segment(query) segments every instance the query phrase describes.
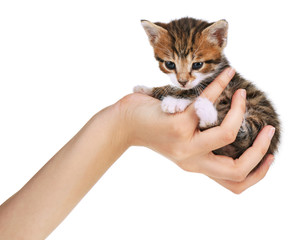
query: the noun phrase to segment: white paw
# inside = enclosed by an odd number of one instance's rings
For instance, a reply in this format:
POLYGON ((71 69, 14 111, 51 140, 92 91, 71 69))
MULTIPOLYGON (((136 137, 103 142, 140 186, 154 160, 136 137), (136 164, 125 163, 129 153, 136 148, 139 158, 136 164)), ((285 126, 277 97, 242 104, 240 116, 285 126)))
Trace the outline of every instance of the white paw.
POLYGON ((152 88, 149 88, 145 86, 141 85, 138 85, 134 87, 133 90, 134 93, 140 93, 148 95, 151 95, 152 93, 152 88))
POLYGON ((218 114, 212 102, 211 102, 206 98, 198 97, 194 105, 196 112, 197 116, 198 116, 200 121, 199 124, 200 127, 203 128, 213 125, 215 125, 217 122, 217 118, 218 114))
POLYGON ((162 100, 161 107, 164 112, 171 113, 182 112, 186 109, 188 105, 190 105, 192 101, 188 99, 181 99, 175 98, 171 96, 167 96, 162 100))

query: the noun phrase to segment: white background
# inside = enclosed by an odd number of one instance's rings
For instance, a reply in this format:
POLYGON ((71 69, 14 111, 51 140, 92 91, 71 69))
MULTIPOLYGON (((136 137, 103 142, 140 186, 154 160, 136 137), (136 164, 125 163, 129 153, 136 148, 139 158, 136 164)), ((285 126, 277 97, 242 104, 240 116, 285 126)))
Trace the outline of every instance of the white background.
POLYGON ((215 0, 139 1, 67 1, 63 0, 39 1, 9 1, 1 0, 0 6, 0 203, 16 192, 98 111, 131 92, 134 85, 158 86, 169 83, 168 79, 158 68, 146 36, 140 24, 141 19, 167 22, 173 19, 187 16, 214 21, 225 18, 229 23, 229 34, 226 55, 238 72, 268 93, 281 117, 283 125, 283 138, 279 153, 266 178, 240 195, 235 195, 203 175, 184 172, 168 160, 148 149, 135 147, 131 148, 119 159, 48 239, 200 239, 204 240, 227 239, 294 239, 293 224, 294 220, 293 167, 293 90, 293 8, 290 1, 219 1, 215 0))

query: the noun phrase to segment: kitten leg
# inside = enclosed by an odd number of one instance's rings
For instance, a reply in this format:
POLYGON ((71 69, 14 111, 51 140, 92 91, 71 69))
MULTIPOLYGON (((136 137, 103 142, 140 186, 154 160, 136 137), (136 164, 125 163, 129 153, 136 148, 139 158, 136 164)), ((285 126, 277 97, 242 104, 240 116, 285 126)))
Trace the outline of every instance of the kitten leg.
POLYGON ((139 86, 134 87, 133 91, 138 93, 142 93, 153 97, 159 100, 163 100, 164 97, 169 96, 176 96, 174 97, 180 96, 182 95, 182 91, 179 91, 179 89, 168 85, 161 87, 156 87, 150 88, 143 86, 139 85, 139 86))
POLYGON ((196 113, 199 118, 199 126, 200 130, 203 130, 211 127, 217 125, 218 115, 218 113, 215 107, 212 102, 211 102, 206 98, 198 97, 195 102, 194 107, 195 107, 196 113))
POLYGON ((166 96, 168 97, 164 97, 161 104, 161 107, 164 112, 171 113, 183 112, 191 103, 193 101, 189 99, 185 99, 177 98, 170 96, 166 96))
POLYGON ((142 85, 138 85, 134 87, 133 90, 134 93, 140 93, 145 94, 151 96, 153 92, 153 89, 142 85))

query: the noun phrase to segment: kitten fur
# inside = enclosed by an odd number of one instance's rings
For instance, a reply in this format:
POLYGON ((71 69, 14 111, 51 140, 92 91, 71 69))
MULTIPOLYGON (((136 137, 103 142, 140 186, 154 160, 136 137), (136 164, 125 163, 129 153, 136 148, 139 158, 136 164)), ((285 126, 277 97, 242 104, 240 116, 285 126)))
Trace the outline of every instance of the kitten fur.
POLYGON ((148 36, 150 43, 154 50, 155 59, 158 61, 160 70, 169 75, 174 86, 169 85, 161 87, 149 88, 142 86, 138 86, 134 88, 134 92, 140 92, 149 95, 162 101, 162 110, 169 113, 174 113, 184 111, 187 106, 197 99, 194 104, 196 112, 200 120, 199 129, 203 130, 220 124, 226 115, 230 108, 232 97, 236 90, 241 89, 246 89, 247 94, 246 105, 246 110, 243 123, 234 142, 227 146, 214 151, 215 154, 230 156, 235 159, 241 156, 246 149, 251 146, 257 135, 262 128, 267 125, 275 126, 276 130, 267 153, 274 154, 277 149, 280 137, 280 124, 278 116, 271 103, 263 92, 259 90, 250 82, 246 80, 237 73, 235 75, 221 95, 214 104, 210 103, 207 99, 198 98, 202 91, 226 68, 230 66, 228 61, 224 55, 223 50, 227 42, 228 23, 224 20, 211 23, 201 20, 190 18, 183 18, 166 23, 158 22, 154 23, 144 20, 141 21, 143 27, 148 36))

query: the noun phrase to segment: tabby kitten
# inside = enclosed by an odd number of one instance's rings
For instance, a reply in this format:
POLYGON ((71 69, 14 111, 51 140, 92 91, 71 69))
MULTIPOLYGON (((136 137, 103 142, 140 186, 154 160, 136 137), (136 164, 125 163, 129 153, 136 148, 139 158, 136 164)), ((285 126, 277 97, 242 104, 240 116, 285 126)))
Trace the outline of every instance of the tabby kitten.
POLYGON ((154 49, 155 58, 159 63, 160 70, 169 75, 174 86, 169 85, 161 87, 149 88, 142 86, 138 86, 134 88, 134 92, 141 92, 163 101, 161 105, 164 112, 171 113, 181 112, 196 99, 194 106, 199 119, 199 129, 203 130, 220 124, 229 110, 230 109, 231 99, 236 90, 241 89, 247 89, 246 111, 243 123, 234 142, 228 146, 215 150, 214 153, 229 156, 235 159, 239 157, 247 148, 251 146, 259 131, 266 125, 271 125, 275 127, 276 131, 267 153, 273 154, 277 149, 280 136, 280 125, 278 117, 272 105, 263 92, 259 90, 250 82, 244 79, 237 72, 217 101, 213 104, 207 99, 198 97, 206 86, 214 80, 225 68, 229 67, 229 63, 223 53, 223 50, 227 42, 228 23, 224 20, 222 20, 212 23, 191 18, 184 18, 172 21, 167 24, 158 22, 154 23, 144 20, 141 21, 143 27, 148 36, 150 43, 154 49))

